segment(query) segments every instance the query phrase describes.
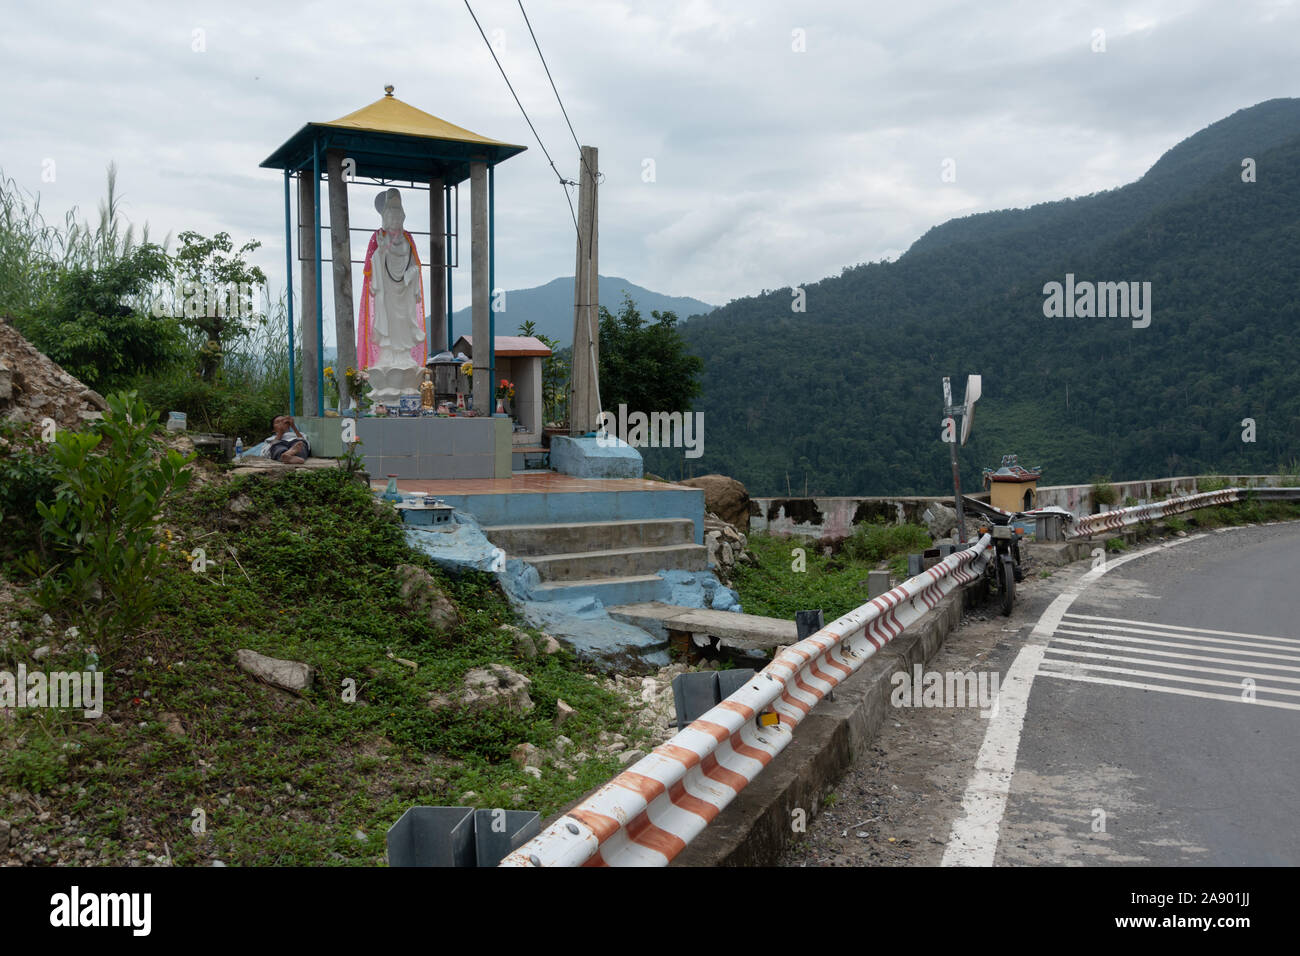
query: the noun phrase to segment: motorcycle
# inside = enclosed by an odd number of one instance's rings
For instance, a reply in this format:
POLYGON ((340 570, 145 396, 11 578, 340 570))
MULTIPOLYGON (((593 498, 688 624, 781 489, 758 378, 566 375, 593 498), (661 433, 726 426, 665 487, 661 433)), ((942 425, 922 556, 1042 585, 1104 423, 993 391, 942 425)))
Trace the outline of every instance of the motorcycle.
POLYGON ((994 551, 993 559, 985 566, 990 588, 998 591, 1000 610, 1003 615, 1010 615, 1015 599, 1015 585, 1023 580, 1019 543, 1024 534, 1023 529, 1014 527, 1013 523, 1022 514, 1003 512, 967 498, 964 503, 982 516, 983 522, 977 531, 980 536, 991 534, 994 551))

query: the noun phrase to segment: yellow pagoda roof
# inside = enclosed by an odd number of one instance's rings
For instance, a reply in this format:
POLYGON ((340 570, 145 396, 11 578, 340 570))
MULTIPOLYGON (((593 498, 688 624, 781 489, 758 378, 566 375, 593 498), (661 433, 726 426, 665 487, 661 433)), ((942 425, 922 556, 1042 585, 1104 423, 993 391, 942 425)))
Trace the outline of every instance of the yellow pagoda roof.
POLYGON ((493 146, 510 146, 514 145, 495 140, 455 125, 415 107, 389 93, 370 104, 331 122, 312 124, 327 127, 338 127, 362 131, 386 133, 493 146))
POLYGON ((467 180, 473 162, 486 162, 490 167, 524 151, 526 147, 495 140, 445 121, 396 98, 388 85, 385 96, 334 121, 308 123, 261 163, 263 167, 297 171, 310 169, 319 157, 323 169, 323 152, 328 149, 341 149, 355 164, 354 175, 385 180, 410 180, 427 183, 436 177, 449 185, 467 180))

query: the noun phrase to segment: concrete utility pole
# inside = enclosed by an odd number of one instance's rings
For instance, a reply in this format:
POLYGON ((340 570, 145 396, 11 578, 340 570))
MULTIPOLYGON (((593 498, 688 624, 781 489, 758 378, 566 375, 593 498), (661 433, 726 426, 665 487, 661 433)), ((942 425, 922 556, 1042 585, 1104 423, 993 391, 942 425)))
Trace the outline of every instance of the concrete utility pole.
POLYGON ((595 147, 582 146, 581 157, 577 248, 575 274, 575 308, 569 416, 571 435, 582 435, 595 429, 601 408, 599 389, 598 242, 598 202, 597 197, 598 151, 595 147))
POLYGON ((330 218, 331 247, 337 351, 335 377, 339 384, 339 409, 345 409, 350 395, 344 369, 357 366, 350 235, 346 182, 342 167, 344 156, 341 149, 329 149, 326 153, 330 218))
POLYGON ((472 379, 472 391, 474 407, 480 415, 491 416, 494 408, 493 373, 490 367, 491 345, 488 224, 487 165, 483 162, 474 162, 470 164, 471 204, 471 304, 474 375, 472 379))
POLYGON ((301 225, 299 240, 301 303, 300 307, 302 364, 302 405, 304 417, 317 415, 319 394, 317 379, 320 357, 320 342, 317 333, 315 306, 317 294, 316 271, 316 232, 313 177, 308 169, 299 175, 299 210, 301 225))

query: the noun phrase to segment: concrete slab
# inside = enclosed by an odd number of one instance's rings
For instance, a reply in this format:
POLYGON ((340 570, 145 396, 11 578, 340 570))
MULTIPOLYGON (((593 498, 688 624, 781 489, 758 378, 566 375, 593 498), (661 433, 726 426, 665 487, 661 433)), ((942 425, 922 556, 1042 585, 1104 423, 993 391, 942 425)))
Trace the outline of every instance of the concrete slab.
POLYGON ((643 474, 643 463, 641 455, 635 448, 617 439, 576 438, 563 436, 552 436, 550 454, 550 466, 559 473, 585 478, 641 478, 643 474))
POLYGON ((610 616, 638 626, 659 625, 669 631, 708 635, 716 638, 725 646, 739 649, 770 650, 778 646, 793 644, 798 640, 795 622, 726 611, 707 610, 655 602, 647 602, 609 607, 610 616))

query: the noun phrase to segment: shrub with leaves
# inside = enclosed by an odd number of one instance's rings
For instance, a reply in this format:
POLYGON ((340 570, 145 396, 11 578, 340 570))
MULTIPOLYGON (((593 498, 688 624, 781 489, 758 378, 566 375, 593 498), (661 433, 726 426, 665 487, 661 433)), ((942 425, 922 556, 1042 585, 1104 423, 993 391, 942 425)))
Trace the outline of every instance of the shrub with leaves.
POLYGON ((48 451, 57 483, 53 503, 36 502, 54 563, 45 576, 39 597, 48 609, 71 606, 84 626, 102 645, 147 619, 155 600, 152 583, 166 549, 166 542, 156 542, 156 525, 164 497, 171 491, 186 486, 191 476, 186 459, 171 449, 161 453, 155 437, 160 427, 135 392, 115 393, 107 398, 108 412, 86 432, 62 430, 48 451))

